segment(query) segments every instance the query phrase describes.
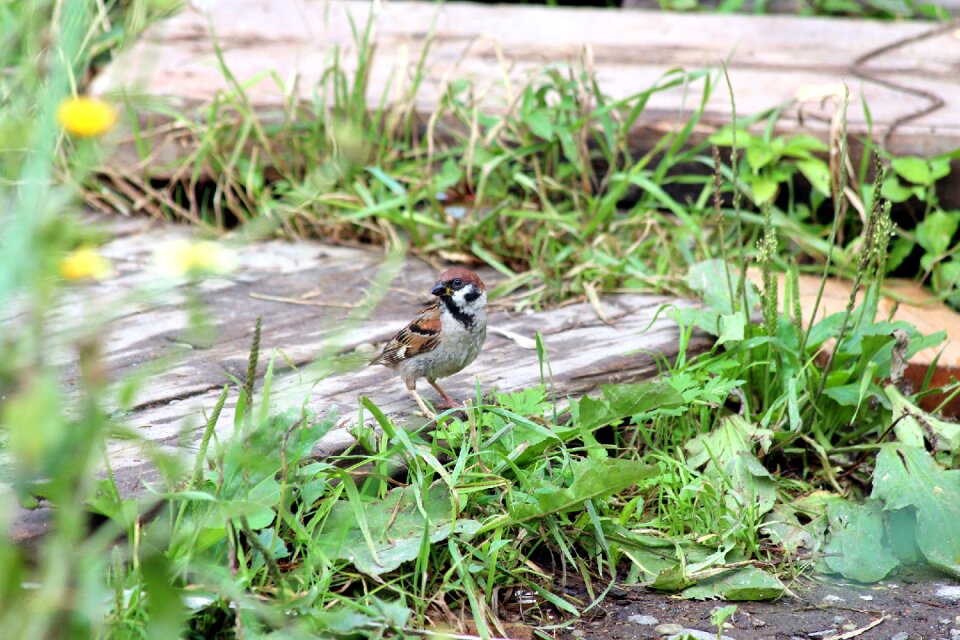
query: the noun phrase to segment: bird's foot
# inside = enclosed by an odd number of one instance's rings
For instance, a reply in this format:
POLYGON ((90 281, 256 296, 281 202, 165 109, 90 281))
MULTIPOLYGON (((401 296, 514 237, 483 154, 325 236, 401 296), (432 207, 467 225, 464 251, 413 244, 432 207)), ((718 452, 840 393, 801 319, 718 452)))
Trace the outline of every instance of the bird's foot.
POLYGON ((417 392, 411 388, 410 392, 419 407, 420 411, 414 413, 424 417, 430 420, 436 420, 436 414, 429 409, 417 392))
POLYGON ((465 405, 461 402, 456 401, 451 398, 447 398, 442 402, 436 405, 436 409, 443 411, 453 409, 464 409, 465 405))
POLYGON ((452 409, 460 409, 464 408, 464 404, 455 400, 448 394, 434 381, 429 381, 429 383, 440 395, 443 401, 442 403, 436 405, 437 409, 442 411, 452 409))

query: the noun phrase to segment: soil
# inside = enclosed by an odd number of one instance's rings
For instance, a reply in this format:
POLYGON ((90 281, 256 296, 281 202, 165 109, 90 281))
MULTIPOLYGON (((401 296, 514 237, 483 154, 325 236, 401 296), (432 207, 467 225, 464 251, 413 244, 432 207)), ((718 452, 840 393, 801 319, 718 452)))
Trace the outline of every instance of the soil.
MULTIPOLYGON (((914 640, 931 639, 960 640, 960 583, 941 574, 922 572, 912 572, 878 584, 864 585, 842 581, 826 576, 802 579, 792 584, 788 595, 775 602, 739 602, 735 613, 722 632, 727 640, 777 639, 794 640, 820 640, 875 639, 914 640)), ((630 640, 670 638, 682 630, 698 630, 702 639, 716 638, 716 627, 710 623, 711 610, 728 602, 683 600, 639 587, 611 592, 600 606, 592 610, 559 637, 571 639, 619 639, 630 640), (671 628, 662 625, 679 625, 671 628)))

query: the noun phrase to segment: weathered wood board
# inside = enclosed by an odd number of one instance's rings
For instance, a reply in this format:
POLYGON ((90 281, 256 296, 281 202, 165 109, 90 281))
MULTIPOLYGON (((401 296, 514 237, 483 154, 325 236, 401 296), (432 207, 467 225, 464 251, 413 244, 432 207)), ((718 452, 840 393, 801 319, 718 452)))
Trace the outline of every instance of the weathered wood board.
MULTIPOLYGON (((359 365, 355 370, 321 377, 311 365, 332 346, 339 352, 373 350, 411 319, 428 299, 435 269, 410 257, 371 316, 351 324, 346 319, 380 275, 384 257, 377 251, 333 246, 311 241, 272 241, 236 247, 236 269, 232 274, 204 281, 199 291, 211 310, 217 338, 206 347, 190 346, 183 333, 187 320, 185 284, 161 287, 151 258, 158 246, 190 236, 190 228, 136 219, 113 224, 119 235, 101 249, 114 262, 115 277, 76 289, 61 306, 60 315, 67 318, 111 319, 102 350, 114 380, 145 370, 162 358, 172 358, 171 364, 143 384, 129 413, 121 419, 135 431, 138 439, 113 441, 107 446, 111 465, 124 492, 136 491, 142 476, 151 472, 147 450, 156 447, 173 452, 193 451, 202 432, 203 410, 210 411, 229 375, 243 379, 256 316, 263 316, 259 384, 271 353, 278 349, 272 397, 278 410, 299 406, 304 402, 320 413, 336 411, 343 421, 322 441, 318 455, 338 454, 354 442, 347 429, 356 423, 358 396, 367 395, 388 414, 407 419, 417 408, 400 380, 384 368, 359 365), (134 293, 146 287, 154 290, 148 297, 134 293)), ((602 383, 634 381, 657 375, 653 353, 671 359, 678 353, 678 328, 663 314, 653 317, 663 304, 685 305, 690 302, 649 295, 624 295, 603 297, 601 304, 608 325, 589 303, 573 304, 538 313, 514 313, 494 304, 489 322, 491 331, 480 357, 467 369, 444 385, 455 398, 472 399, 478 382, 484 393, 519 389, 541 383, 537 352, 528 343, 539 330, 548 351, 554 387, 560 399, 594 390, 602 383), (503 337, 502 329, 523 336, 526 340, 503 337)), ((67 339, 54 350, 66 369, 67 388, 75 384, 72 343, 67 339)), ((26 524, 13 534, 26 540, 41 533, 46 521, 41 515, 20 514, 26 524)), ((233 431, 234 391, 218 423, 218 435, 228 437, 233 431)), ((704 336, 694 336, 687 353, 701 352, 712 342, 704 336)), ((488 287, 499 278, 494 272, 485 271, 488 287)), ((16 314, 7 313, 0 323, 19 321, 16 314)), ((437 401, 433 390, 421 388, 424 397, 437 401)))
MULTIPOLYGON (((727 59, 739 118, 785 104, 780 129, 826 137, 845 82, 850 91, 849 132, 857 136, 868 132, 861 99, 869 104, 875 138, 883 138, 894 153, 928 155, 960 149, 960 25, 781 16, 721 15, 591 9, 419 2, 372 3, 346 0, 210 0, 194 3, 175 16, 150 28, 131 49, 117 57, 93 83, 92 92, 103 95, 124 94, 163 100, 188 112, 229 88, 216 56, 213 33, 226 63, 255 108, 265 113, 277 110, 291 97, 310 102, 318 98, 317 85, 338 51, 343 68, 355 68, 357 50, 349 19, 362 26, 375 6, 373 37, 375 51, 368 91, 371 104, 399 102, 408 89, 426 42, 425 78, 413 107, 424 116, 433 113, 449 81, 465 77, 474 80, 484 109, 497 112, 509 108, 521 87, 547 65, 565 65, 586 60, 597 76, 602 91, 614 99, 626 98, 657 84, 668 70, 714 68, 727 59)), ((637 145, 650 144, 664 131, 680 127, 700 102, 702 79, 654 94, 636 125, 637 145)), ((159 176, 170 170, 163 163, 183 153, 182 142, 158 145, 148 163, 141 163, 128 138, 113 162, 127 170, 145 169, 159 176)), ((732 119, 727 89, 719 78, 696 133, 701 136, 732 119)))
MULTIPOLYGON (((810 12, 813 3, 809 3, 805 0, 745 0, 737 12, 746 14, 755 13, 801 15, 810 12)), ((924 3, 937 7, 948 15, 953 17, 960 16, 960 0, 937 0, 936 2, 924 3)), ((622 5, 623 9, 639 9, 654 10, 659 9, 661 5, 655 0, 623 0, 622 5)), ((703 10, 710 9, 716 10, 722 3, 718 0, 705 0, 695 4, 703 10)), ((865 10, 869 10, 872 3, 860 2, 855 4, 860 6, 865 10)), ((898 7, 891 7, 894 11, 898 7)))

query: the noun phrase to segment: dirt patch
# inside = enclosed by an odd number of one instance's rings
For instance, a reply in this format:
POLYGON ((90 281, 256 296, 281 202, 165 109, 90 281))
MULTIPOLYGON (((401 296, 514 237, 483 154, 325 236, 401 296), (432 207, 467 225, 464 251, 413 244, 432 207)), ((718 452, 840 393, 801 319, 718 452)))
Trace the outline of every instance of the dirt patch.
MULTIPOLYGON (((912 640, 917 639, 960 640, 960 584, 940 574, 912 572, 875 585, 863 585, 842 581, 826 576, 800 580, 789 586, 792 594, 774 602, 741 602, 722 635, 735 640, 785 639, 820 640, 843 638, 912 640), (876 625, 853 635, 872 624, 876 625)), ((716 638, 716 629, 710 622, 711 610, 728 603, 690 601, 656 593, 643 588, 617 590, 609 595, 603 605, 593 610, 564 634, 563 638, 652 639, 668 637, 684 629, 700 630, 716 638), (671 628, 662 625, 679 625, 671 628)))

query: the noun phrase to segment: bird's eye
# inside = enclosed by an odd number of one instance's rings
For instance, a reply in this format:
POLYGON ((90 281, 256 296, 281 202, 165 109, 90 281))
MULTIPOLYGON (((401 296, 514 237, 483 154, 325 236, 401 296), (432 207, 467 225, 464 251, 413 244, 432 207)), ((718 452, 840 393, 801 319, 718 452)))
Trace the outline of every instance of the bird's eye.
POLYGON ((454 288, 460 288, 464 284, 462 280, 458 278, 454 279, 451 283, 454 288))

